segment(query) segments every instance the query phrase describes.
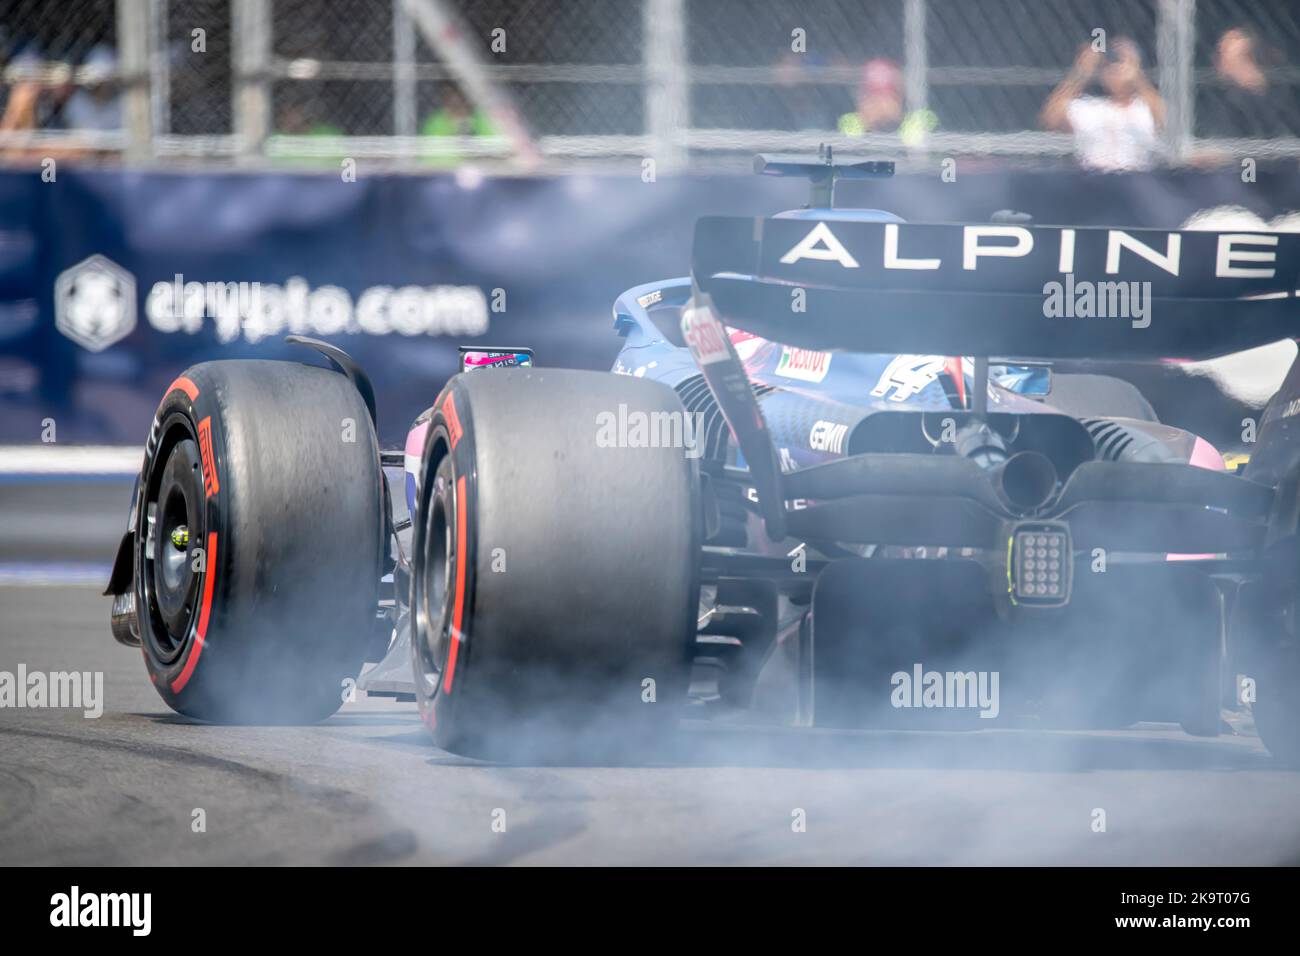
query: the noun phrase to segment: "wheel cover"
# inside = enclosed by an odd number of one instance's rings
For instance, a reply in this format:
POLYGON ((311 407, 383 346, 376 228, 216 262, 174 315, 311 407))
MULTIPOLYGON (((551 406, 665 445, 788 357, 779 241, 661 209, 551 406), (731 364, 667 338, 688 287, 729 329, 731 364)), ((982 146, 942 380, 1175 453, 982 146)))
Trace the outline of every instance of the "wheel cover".
POLYGON ((150 474, 143 503, 140 564, 144 611, 150 625, 143 629, 153 651, 162 662, 169 663, 178 658, 191 637, 197 618, 206 569, 197 552, 205 538, 206 518, 205 497, 198 446, 186 429, 179 435, 167 451, 164 465, 150 474))

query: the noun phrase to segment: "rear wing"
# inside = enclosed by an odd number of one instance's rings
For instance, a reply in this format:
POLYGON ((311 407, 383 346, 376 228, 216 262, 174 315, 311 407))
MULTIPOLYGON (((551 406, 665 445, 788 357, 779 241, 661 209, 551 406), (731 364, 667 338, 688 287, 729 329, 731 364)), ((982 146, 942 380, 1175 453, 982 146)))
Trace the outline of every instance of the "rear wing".
POLYGON ((697 221, 692 262, 694 287, 721 322, 774 340, 811 349, 961 355, 1005 354, 1051 358, 1208 358, 1300 335, 1300 234, 1054 227, 999 224, 936 225, 828 220, 707 217, 697 221))

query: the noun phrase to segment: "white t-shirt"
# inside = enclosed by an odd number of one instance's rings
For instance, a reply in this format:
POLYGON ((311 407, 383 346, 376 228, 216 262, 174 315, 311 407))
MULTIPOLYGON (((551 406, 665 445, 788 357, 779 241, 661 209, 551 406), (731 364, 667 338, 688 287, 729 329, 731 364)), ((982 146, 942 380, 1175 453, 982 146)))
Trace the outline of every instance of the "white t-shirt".
POLYGON ((1089 96, 1074 99, 1067 106, 1067 117, 1074 134, 1075 150, 1081 165, 1087 168, 1106 171, 1151 169, 1155 163, 1159 145, 1154 118, 1150 109, 1144 101, 1136 97, 1123 106, 1107 98, 1089 96))

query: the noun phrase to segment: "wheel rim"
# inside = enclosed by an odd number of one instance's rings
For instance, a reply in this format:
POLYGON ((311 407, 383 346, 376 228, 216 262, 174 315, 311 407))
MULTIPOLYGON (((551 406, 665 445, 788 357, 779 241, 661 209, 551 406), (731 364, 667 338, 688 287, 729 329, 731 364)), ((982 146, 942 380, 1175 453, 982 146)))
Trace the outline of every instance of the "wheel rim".
POLYGON ((185 647, 194 629, 205 570, 195 553, 201 546, 205 524, 205 501, 198 447, 192 436, 183 433, 170 448, 163 466, 149 482, 144 503, 144 526, 142 530, 142 582, 144 593, 144 607, 151 626, 146 629, 153 650, 164 663, 174 661, 185 647))
POLYGON ((448 513, 450 490, 444 478, 437 477, 430 495, 421 555, 421 573, 416 576, 417 593, 414 608, 416 619, 416 634, 422 673, 416 677, 423 682, 426 695, 431 696, 436 693, 449 651, 451 575, 456 558, 451 524, 448 513))

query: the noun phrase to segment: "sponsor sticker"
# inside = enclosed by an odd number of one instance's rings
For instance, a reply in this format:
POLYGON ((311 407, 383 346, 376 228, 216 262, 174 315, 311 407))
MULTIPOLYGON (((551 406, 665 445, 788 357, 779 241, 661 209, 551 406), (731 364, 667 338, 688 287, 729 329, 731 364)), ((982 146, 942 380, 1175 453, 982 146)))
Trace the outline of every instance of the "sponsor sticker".
POLYGON ((818 420, 812 427, 809 437, 809 443, 812 450, 839 454, 843 453, 844 440, 848 431, 847 424, 818 420))
POLYGON ((784 348, 774 373, 783 377, 816 383, 823 381, 828 373, 832 355, 828 352, 821 352, 786 346, 784 348))
POLYGON ((711 364, 728 360, 731 354, 727 346, 727 335, 725 327, 715 318, 707 308, 689 308, 684 310, 681 323, 683 336, 692 354, 700 365, 711 364))
POLYGON ((455 448, 463 434, 463 428, 460 422, 454 399, 454 394, 449 391, 443 404, 442 409, 448 432, 450 442, 453 449, 455 448))

